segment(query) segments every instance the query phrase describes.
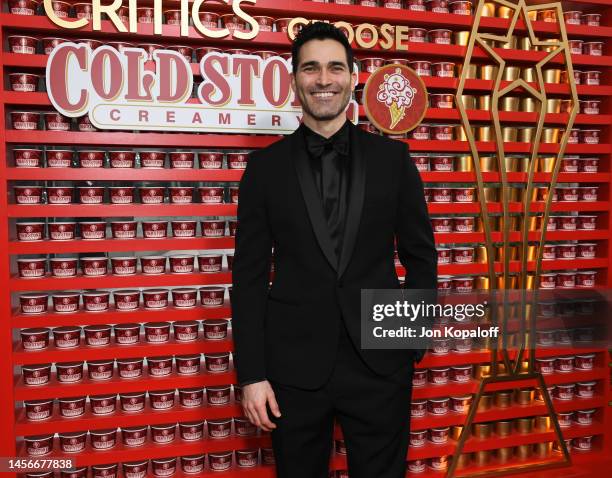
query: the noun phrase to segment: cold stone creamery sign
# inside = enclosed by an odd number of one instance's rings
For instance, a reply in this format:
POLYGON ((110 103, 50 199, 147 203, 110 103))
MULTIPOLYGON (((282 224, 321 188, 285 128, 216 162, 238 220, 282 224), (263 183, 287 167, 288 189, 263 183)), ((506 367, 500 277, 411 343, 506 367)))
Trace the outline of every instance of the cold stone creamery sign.
MULTIPOLYGON (((102 46, 92 50, 89 45, 67 42, 59 45, 53 50, 48 60, 46 78, 47 91, 52 104, 61 113, 72 118, 89 114, 90 122, 100 129, 161 130, 237 133, 290 134, 298 127, 301 119, 301 107, 290 86, 291 61, 276 56, 263 60, 260 56, 209 52, 200 60, 199 69, 203 80, 197 89, 197 99, 190 99, 193 89, 193 73, 190 65, 181 53, 169 50, 157 50, 152 54, 153 62, 146 62, 149 54, 142 48, 125 48, 120 52, 109 46, 102 46)), ((352 122, 357 122, 358 110, 355 100, 351 100, 347 113, 352 122)))

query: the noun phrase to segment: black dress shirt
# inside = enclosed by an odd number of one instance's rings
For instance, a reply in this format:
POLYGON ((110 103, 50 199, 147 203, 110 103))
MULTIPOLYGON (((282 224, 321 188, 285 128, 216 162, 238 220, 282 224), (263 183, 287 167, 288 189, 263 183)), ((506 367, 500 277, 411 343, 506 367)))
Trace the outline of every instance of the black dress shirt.
POLYGON ((349 187, 350 135, 348 119, 341 128, 333 135, 327 139, 303 125, 304 134, 315 180, 321 198, 331 237, 334 244, 338 263, 339 263, 344 231, 349 187), (322 152, 313 152, 312 144, 318 145, 325 144, 322 152), (324 167, 323 160, 328 167, 324 167))

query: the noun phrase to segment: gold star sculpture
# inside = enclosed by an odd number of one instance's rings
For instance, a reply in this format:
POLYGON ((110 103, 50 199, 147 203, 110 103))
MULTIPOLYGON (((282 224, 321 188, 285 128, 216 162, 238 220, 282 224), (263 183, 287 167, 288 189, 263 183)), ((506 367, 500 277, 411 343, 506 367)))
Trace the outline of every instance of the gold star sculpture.
MULTIPOLYGON (((476 47, 480 47, 498 69, 493 81, 491 116, 495 133, 495 142, 501 190, 503 253, 501 291, 495 291, 503 294, 502 357, 505 373, 498 375, 498 353, 496 345, 492 351, 491 375, 481 381, 461 433, 447 476, 478 476, 493 475, 498 476, 500 472, 545 468, 570 464, 571 459, 562 435, 554 408, 542 375, 535 371, 535 311, 544 245, 552 198, 558 174, 578 108, 578 99, 561 2, 528 6, 525 0, 519 0, 515 3, 504 0, 485 1, 479 0, 472 27, 456 95, 456 103, 470 148, 477 184, 481 215, 485 236, 490 289, 498 289, 495 267, 491 227, 479 153, 463 99, 466 82, 476 47), (456 475, 458 460, 470 435, 479 402, 488 384, 495 383, 535 379, 544 400, 558 441, 563 453, 563 459, 536 462, 488 468, 486 473, 481 471, 456 475), (521 221, 520 271, 518 285, 520 289, 520 332, 517 339, 520 344, 515 361, 511 361, 507 349, 507 329, 509 302, 510 244, 510 189, 507 173, 504 139, 499 118, 499 103, 503 97, 518 89, 523 89, 539 106, 534 140, 531 144, 526 190, 522 200, 520 217, 521 221), (555 158, 544 206, 542 226, 536 248, 537 252, 535 277, 529 278, 527 272, 530 213, 539 211, 532 210, 532 200, 534 189, 534 175, 546 117, 548 102, 544 82, 543 66, 562 56, 567 74, 572 102, 569 118, 555 158), (546 52, 535 65, 535 84, 531 84, 523 79, 517 79, 502 87, 505 70, 509 67, 506 60, 489 44, 495 41, 510 47, 520 18, 525 28, 533 51, 541 47, 546 52), (504 34, 480 33, 481 19, 485 3, 493 3, 512 12, 508 29, 504 34), (535 35, 531 19, 539 10, 555 10, 558 24, 558 38, 541 40, 535 35), (526 370, 521 370, 526 342, 529 342, 529 362, 526 370), (527 289, 533 289, 527 298, 527 289)), ((495 326, 497 307, 491 307, 492 317, 495 326)))

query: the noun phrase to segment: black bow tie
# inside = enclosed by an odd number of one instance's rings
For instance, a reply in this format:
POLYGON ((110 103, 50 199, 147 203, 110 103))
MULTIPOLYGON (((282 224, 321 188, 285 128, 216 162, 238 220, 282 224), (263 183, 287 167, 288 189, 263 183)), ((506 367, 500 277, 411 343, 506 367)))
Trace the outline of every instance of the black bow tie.
POLYGON ((321 157, 324 151, 334 149, 337 153, 345 155, 348 154, 348 134, 336 134, 329 138, 325 138, 317 134, 310 134, 306 135, 306 142, 307 148, 310 154, 317 158, 321 157))

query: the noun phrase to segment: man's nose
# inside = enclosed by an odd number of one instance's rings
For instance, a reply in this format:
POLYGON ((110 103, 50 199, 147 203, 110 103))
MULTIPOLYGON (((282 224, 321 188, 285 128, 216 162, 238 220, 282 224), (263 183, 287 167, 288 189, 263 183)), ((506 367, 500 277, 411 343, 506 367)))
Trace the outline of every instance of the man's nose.
POLYGON ((320 85, 328 85, 332 82, 330 76, 325 68, 321 68, 319 74, 317 78, 317 83, 320 85))

